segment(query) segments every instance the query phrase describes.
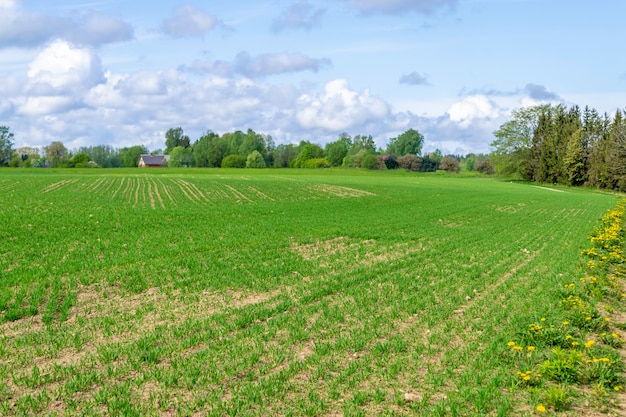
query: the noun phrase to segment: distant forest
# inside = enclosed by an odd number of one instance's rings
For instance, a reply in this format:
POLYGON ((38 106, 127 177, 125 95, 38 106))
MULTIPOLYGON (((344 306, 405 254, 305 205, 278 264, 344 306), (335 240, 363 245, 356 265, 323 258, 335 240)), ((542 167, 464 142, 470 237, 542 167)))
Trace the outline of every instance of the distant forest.
POLYGON ((345 133, 323 147, 310 141, 302 141, 298 144, 275 144, 271 136, 258 133, 253 130, 229 132, 220 135, 209 130, 192 143, 181 127, 168 129, 164 138, 164 149, 148 150, 143 144, 117 149, 107 145, 91 146, 68 150, 62 142, 56 141, 41 149, 29 147, 13 148, 13 134, 7 126, 0 126, 0 166, 21 167, 102 168, 137 167, 140 157, 149 153, 169 155, 168 167, 255 168, 315 168, 338 167, 373 169, 403 169, 419 172, 442 170, 449 172, 474 171, 535 182, 579 186, 588 186, 626 192, 626 111, 617 110, 614 115, 599 114, 595 109, 546 104, 514 110, 510 119, 495 131, 491 154, 443 155, 440 150, 421 155, 425 137, 416 129, 410 129, 396 137, 390 138, 385 149, 377 149, 372 135, 350 135, 345 133))

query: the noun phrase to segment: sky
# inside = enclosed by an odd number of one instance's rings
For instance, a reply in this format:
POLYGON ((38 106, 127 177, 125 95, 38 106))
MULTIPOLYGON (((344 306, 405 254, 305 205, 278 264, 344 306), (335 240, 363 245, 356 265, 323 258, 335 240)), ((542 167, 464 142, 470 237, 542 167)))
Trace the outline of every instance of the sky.
POLYGON ((277 145, 307 140, 323 146, 345 132, 351 135, 372 135, 379 147, 408 129, 416 129, 425 136, 424 153, 439 149, 445 154, 489 153, 494 131, 519 107, 546 103, 586 106, 611 114, 626 107, 626 56, 624 52, 626 1, 550 0, 243 0, 220 1, 68 0, 0 0, 0 124, 14 132, 15 147, 39 147, 61 140, 69 150, 92 145, 130 146, 145 145, 149 150, 163 149, 166 130, 181 126, 193 142, 208 130, 220 134, 249 128, 272 137, 277 145))

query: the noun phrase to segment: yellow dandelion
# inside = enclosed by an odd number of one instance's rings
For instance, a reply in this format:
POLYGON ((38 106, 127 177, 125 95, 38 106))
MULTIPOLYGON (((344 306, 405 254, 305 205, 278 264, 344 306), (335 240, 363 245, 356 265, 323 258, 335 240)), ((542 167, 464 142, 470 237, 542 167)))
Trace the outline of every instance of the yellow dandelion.
POLYGON ((610 318, 608 317, 607 316, 604 320, 607 322, 610 322, 610 318))
POLYGON ((608 363, 610 362, 609 358, 605 357, 599 359, 601 360, 599 361, 603 362, 608 363))
POLYGON ((527 349, 529 351, 534 351, 535 349, 535 347, 533 346, 528 346, 527 349))
POLYGON ((515 342, 513 341, 509 341, 507 345, 510 347, 511 347, 515 346, 515 342))
POLYGON ((570 335, 566 335, 566 340, 570 339, 573 337, 570 335))
POLYGON ((575 341, 573 343, 572 341, 572 346, 577 347, 575 346, 579 346, 579 342, 575 341))
POLYGON ((513 350, 520 351, 524 349, 520 346, 513 346, 513 350))
POLYGON ((546 407, 544 405, 540 404, 536 407, 536 410, 540 413, 545 413, 546 411, 546 407))
POLYGON ((615 386, 614 389, 616 392, 623 390, 623 387, 620 385, 617 386, 615 386))
POLYGON ((593 340, 587 340, 589 341, 585 342, 585 347, 588 348, 589 348, 595 344, 595 341, 593 340))
POLYGON ((567 325, 570 323, 567 321, 562 322, 563 325, 567 325))
POLYGON ((545 316, 544 318, 543 316, 541 319, 542 322, 545 322, 546 320, 545 316))

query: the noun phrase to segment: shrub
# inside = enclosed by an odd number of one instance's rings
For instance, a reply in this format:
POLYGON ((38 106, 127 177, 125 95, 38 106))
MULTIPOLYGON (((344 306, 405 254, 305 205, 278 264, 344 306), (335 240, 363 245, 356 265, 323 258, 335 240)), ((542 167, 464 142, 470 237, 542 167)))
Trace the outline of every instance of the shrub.
POLYGON ((249 168, 266 168, 266 164, 264 159, 260 152, 256 150, 253 151, 253 152, 248 155, 246 162, 246 167, 249 168))
POLYGON ((442 160, 439 166, 439 168, 448 172, 449 173, 458 173, 460 170, 460 166, 458 161, 454 158, 450 156, 445 156, 442 160))
POLYGON ((325 158, 313 158, 305 161, 301 164, 302 169, 303 168, 328 168, 332 165, 331 164, 329 160, 325 158))
POLYGON ((421 160, 416 155, 412 154, 408 154, 397 158, 398 166, 408 171, 412 171, 416 172, 420 171, 421 164, 421 160))
POLYGON ((439 160, 431 157, 430 156, 426 156, 421 159, 421 164, 419 168, 419 171, 424 172, 436 172, 439 167, 439 160))
POLYGON ((361 167, 363 168, 372 170, 377 168, 378 162, 376 155, 372 154, 367 154, 362 157, 361 163, 361 167))
POLYGON ((383 156, 383 160, 385 165, 387 169, 398 169, 399 165, 397 159, 395 155, 386 155, 388 156, 383 156))
POLYGON ((244 168, 246 165, 246 157, 245 157, 241 155, 229 155, 222 159, 221 166, 223 168, 244 168))
POLYGON ((388 157, 387 155, 376 155, 377 163, 376 169, 380 170, 384 170, 388 169, 385 162, 388 157))
POLYGON ((476 169, 478 172, 491 175, 495 173, 494 169, 490 163, 489 160, 486 159, 477 164, 476 169))

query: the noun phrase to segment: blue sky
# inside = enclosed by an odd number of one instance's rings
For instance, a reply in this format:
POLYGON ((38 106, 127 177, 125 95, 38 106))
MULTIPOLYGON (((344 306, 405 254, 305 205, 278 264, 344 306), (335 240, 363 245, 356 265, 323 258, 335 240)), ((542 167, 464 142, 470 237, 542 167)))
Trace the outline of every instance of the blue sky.
POLYGON ((493 133, 515 108, 547 102, 586 105, 611 114, 626 107, 626 55, 624 51, 626 2, 620 0, 597 2, 567 0, 330 0, 196 2, 96 0, 0 0, 0 125, 10 126, 17 146, 43 146, 60 139, 68 148, 104 144, 119 147, 143 144, 152 150, 164 147, 164 135, 168 128, 181 126, 193 141, 207 130, 222 133, 250 128, 273 137, 276 143, 296 143, 305 139, 322 145, 337 138, 340 133, 372 135, 382 148, 389 139, 412 127, 425 135, 425 152, 439 148, 445 153, 488 152, 493 133))

